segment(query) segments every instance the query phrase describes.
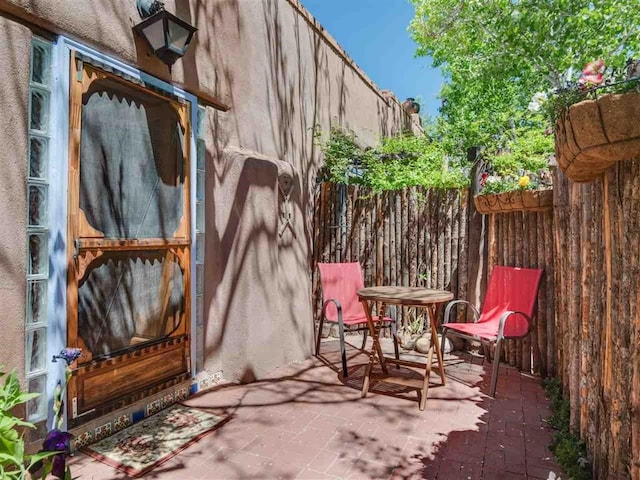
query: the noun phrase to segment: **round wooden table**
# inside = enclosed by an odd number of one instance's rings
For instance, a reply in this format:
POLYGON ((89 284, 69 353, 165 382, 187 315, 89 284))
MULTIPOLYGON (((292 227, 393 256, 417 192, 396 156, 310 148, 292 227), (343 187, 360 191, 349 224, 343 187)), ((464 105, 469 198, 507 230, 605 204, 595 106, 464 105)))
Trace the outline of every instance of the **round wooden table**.
POLYGON ((369 356, 369 362, 366 369, 362 391, 362 397, 366 396, 369 389, 372 367, 377 357, 384 373, 378 380, 417 389, 418 393, 420 410, 425 410, 430 375, 433 365, 433 356, 434 350, 438 361, 437 367, 443 386, 445 381, 442 353, 437 338, 437 319, 441 305, 453 299, 453 293, 443 290, 437 290, 418 287, 386 286, 362 288, 357 293, 366 313, 368 325, 372 338, 372 346, 369 356), (376 301, 382 303, 377 313, 380 318, 384 317, 385 310, 387 305, 396 305, 425 308, 428 313, 431 330, 431 339, 426 364, 410 361, 384 357, 379 341, 380 328, 381 322, 374 323, 372 313, 373 306, 376 301), (422 379, 408 378, 393 375, 386 367, 386 363, 417 368, 425 368, 422 379))

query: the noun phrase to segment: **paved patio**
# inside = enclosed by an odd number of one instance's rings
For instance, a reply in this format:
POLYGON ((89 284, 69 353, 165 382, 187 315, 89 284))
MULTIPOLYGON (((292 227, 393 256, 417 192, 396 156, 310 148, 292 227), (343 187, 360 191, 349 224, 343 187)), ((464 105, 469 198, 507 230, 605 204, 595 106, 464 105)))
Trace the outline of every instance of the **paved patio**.
MULTIPOLYGON (((426 410, 419 412, 416 392, 387 384, 375 384, 367 398, 359 398, 366 357, 353 348, 349 352, 350 377, 344 383, 337 373, 338 357, 336 341, 322 344, 324 362, 318 358, 288 365, 273 372, 268 379, 247 385, 223 385, 188 400, 189 405, 232 416, 227 423, 143 477, 163 480, 178 479, 436 479, 441 480, 558 479, 560 471, 547 447, 553 434, 543 420, 549 416, 548 403, 538 378, 520 373, 514 369, 502 366, 495 400, 487 396, 491 364, 483 366, 481 358, 448 355, 445 359, 448 384, 440 387, 438 375, 433 373, 426 410)), ((79 453, 72 460, 72 475, 82 480, 125 479, 129 476, 79 453)))

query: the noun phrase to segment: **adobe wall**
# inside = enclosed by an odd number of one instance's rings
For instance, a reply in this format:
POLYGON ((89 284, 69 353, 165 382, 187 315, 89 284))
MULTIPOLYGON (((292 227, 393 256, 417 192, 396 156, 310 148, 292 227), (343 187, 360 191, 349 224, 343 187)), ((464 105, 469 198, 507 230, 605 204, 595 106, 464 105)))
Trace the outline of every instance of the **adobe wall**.
MULTIPOLYGON (((172 81, 209 102, 207 110, 206 254, 205 321, 198 331, 205 337, 204 366, 213 373, 222 370, 228 380, 260 378, 284 362, 306 358, 312 353, 313 338, 310 277, 312 202, 320 156, 313 132, 327 132, 333 122, 353 128, 362 144, 374 143, 383 134, 397 133, 408 120, 397 101, 385 99, 370 81, 295 0, 166 1, 166 8, 199 28, 196 39, 185 58, 176 63, 171 74, 163 63, 149 55, 143 40, 133 37, 132 26, 140 21, 134 1, 108 0, 97 2, 79 2, 75 0, 0 0, 0 9, 54 33, 63 34, 168 81, 172 81), (278 188, 278 176, 289 169, 295 184, 291 196, 292 228, 282 226, 283 197, 278 188)), ((15 235, 2 239, 2 252, 11 247, 11 269, 17 279, 11 290, 15 309, 24 319, 24 241, 15 242, 15 235)), ((0 178, 0 193, 24 200, 24 176, 26 153, 16 156, 0 159, 13 170, 10 177, 0 178)), ((20 220, 23 233, 25 205, 12 205, 10 214, 0 213, 0 222, 20 220)), ((18 52, 26 69, 30 39, 25 35, 8 47, 18 52)), ((17 92, 24 97, 28 84, 24 72, 10 75, 17 92)), ((9 134, 10 140, 20 148, 26 148, 26 126, 9 134)), ((22 32, 25 28, 14 25, 13 30, 22 32)))
POLYGON ((0 366, 6 367, 6 372, 16 368, 20 376, 24 379, 25 347, 26 242, 26 183, 28 146, 27 133, 27 120, 29 85, 29 64, 31 33, 28 28, 0 16, 0 69, 3 79, 0 83, 0 116, 2 123, 0 130, 0 162, 2 173, 0 177, 0 307, 0 366))

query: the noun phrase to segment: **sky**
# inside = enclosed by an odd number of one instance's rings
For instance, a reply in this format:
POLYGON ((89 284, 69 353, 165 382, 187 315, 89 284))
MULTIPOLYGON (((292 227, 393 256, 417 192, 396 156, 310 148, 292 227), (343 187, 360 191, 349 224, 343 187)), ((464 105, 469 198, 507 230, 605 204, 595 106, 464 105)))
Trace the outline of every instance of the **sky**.
POLYGON ((300 0, 305 7, 343 48, 355 62, 380 89, 393 91, 401 102, 408 97, 416 98, 421 104, 421 115, 427 113, 431 116, 436 116, 440 102, 437 97, 442 81, 440 71, 431 67, 431 59, 426 57, 414 58, 416 46, 406 29, 414 15, 413 7, 408 0, 300 0))

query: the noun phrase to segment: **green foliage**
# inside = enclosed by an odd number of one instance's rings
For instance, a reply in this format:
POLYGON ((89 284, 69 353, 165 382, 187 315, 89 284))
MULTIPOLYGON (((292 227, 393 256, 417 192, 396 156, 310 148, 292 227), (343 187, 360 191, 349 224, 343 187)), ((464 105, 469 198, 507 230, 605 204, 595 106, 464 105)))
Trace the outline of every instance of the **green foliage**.
POLYGON ((483 179, 482 194, 492 194, 512 191, 518 189, 538 189, 551 187, 551 176, 548 167, 548 158, 554 147, 553 137, 545 133, 541 127, 523 126, 513 130, 500 146, 486 152, 485 157, 487 164, 487 177, 483 179))
POLYGON ((26 428, 35 428, 33 424, 23 421, 12 413, 15 408, 38 396, 34 393, 25 393, 21 390, 18 378, 15 372, 8 374, 0 370, 0 379, 4 378, 4 382, 0 390, 0 478, 10 480, 17 480, 26 478, 29 467, 42 459, 51 455, 49 453, 34 455, 25 454, 24 440, 20 430, 26 428))
POLYGON ((587 99, 586 93, 577 89, 571 88, 559 90, 551 97, 543 107, 544 111, 548 117, 553 122, 560 117, 562 113, 567 107, 583 100, 587 99))
POLYGON ((584 100, 595 99, 605 94, 620 94, 632 91, 638 91, 638 86, 640 82, 640 78, 635 78, 625 79, 620 72, 615 70, 605 74, 605 84, 585 90, 577 87, 574 82, 568 83, 565 88, 555 90, 554 93, 543 106, 543 111, 549 119, 553 122, 562 114, 567 107, 584 100))
POLYGON ((482 195, 494 194, 512 191, 518 189, 518 179, 511 177, 496 177, 494 178, 490 177, 481 191, 482 195))
POLYGON ((602 58, 607 65, 623 66, 627 58, 635 57, 640 50, 640 38, 635 21, 638 5, 636 0, 532 0, 524 1, 502 0, 413 0, 415 15, 409 29, 418 46, 417 55, 431 55, 435 66, 440 66, 446 79, 441 92, 443 103, 438 129, 439 135, 448 152, 476 145, 491 147, 499 145, 507 132, 515 126, 535 93, 563 87, 587 62, 602 58))
POLYGON ((363 149, 357 145, 355 135, 351 132, 345 131, 337 127, 333 127, 327 140, 319 145, 325 157, 325 164, 320 176, 320 180, 338 183, 365 185, 377 191, 401 189, 408 186, 422 185, 428 188, 461 188, 469 184, 468 174, 463 167, 462 161, 448 156, 438 143, 430 141, 426 136, 419 137, 406 135, 387 138, 374 148, 363 149))
POLYGON ((586 455, 586 445, 578 436, 571 432, 570 427, 570 404, 568 399, 563 398, 561 382, 556 378, 544 380, 543 384, 550 398, 552 414, 548 421, 550 425, 556 429, 550 448, 553 452, 558 462, 562 467, 568 476, 568 480, 592 480, 591 468, 586 455))
POLYGON ((548 158, 554 147, 553 137, 545 133, 541 127, 524 126, 514 130, 510 137, 505 140, 500 149, 490 150, 484 154, 488 164, 487 169, 487 178, 483 179, 484 185, 481 190, 481 194, 489 194, 500 193, 520 189, 539 189, 551 187, 551 176, 548 167, 548 158))
POLYGON ((424 326, 425 320, 424 315, 414 313, 409 317, 409 321, 406 327, 408 331, 411 335, 417 335, 421 334, 424 330, 424 326))
POLYGON ((355 135, 353 132, 336 127, 332 127, 327 141, 320 144, 321 150, 325 157, 326 161, 321 175, 323 180, 338 183, 357 183, 360 177, 359 170, 364 162, 366 152, 357 145, 355 139, 355 135))
POLYGON ((548 159, 549 155, 554 149, 554 141, 553 136, 544 132, 542 128, 538 128, 520 127, 516 132, 513 138, 509 138, 504 145, 505 151, 499 152, 495 151, 487 155, 493 166, 495 173, 499 175, 515 175, 521 172, 537 172, 548 167, 548 159))

